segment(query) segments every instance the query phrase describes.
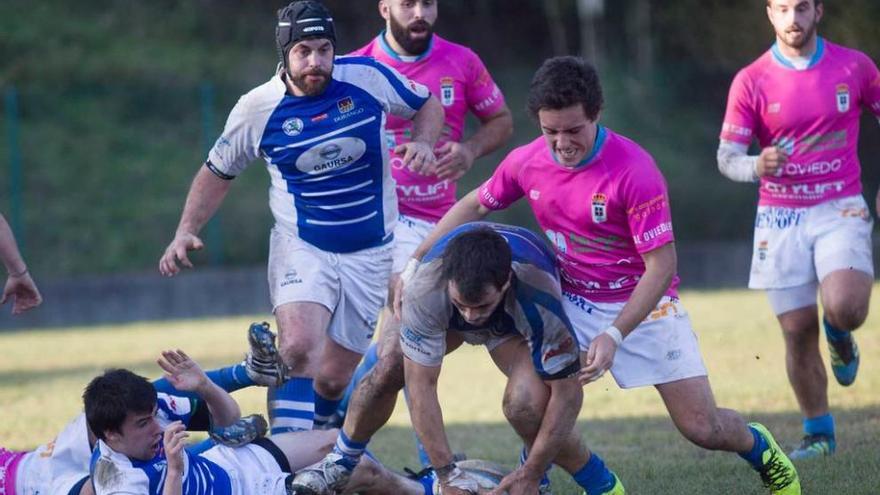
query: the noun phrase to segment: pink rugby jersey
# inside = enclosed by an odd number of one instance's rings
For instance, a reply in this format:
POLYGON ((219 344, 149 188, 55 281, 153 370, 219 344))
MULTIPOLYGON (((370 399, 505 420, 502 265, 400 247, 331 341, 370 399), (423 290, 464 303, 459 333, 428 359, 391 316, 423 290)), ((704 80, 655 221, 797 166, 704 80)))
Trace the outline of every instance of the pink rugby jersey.
POLYGON ((789 161, 778 176, 761 178, 759 205, 798 207, 811 206, 837 198, 861 193, 860 168, 857 152, 860 113, 863 105, 880 117, 880 73, 874 63, 861 52, 828 42, 819 37, 816 52, 806 69, 798 70, 783 56, 776 45, 736 75, 730 90, 721 139, 746 144, 756 138, 762 148, 775 145, 789 154, 789 161))
MULTIPOLYGON (((650 155, 634 142, 600 126, 596 142, 589 157, 577 168, 566 168, 556 162, 543 137, 512 151, 480 189, 480 202, 490 210, 504 209, 521 197, 526 196, 539 224, 554 245, 560 265, 563 290, 597 302, 619 302, 627 300, 646 268, 641 255, 674 241, 666 182, 650 155)), ((679 279, 676 274, 666 294, 675 298, 679 279)))
MULTIPOLYGON (((441 103, 445 112, 445 124, 437 148, 449 141, 460 142, 463 134, 467 112, 471 111, 480 119, 486 118, 498 112, 504 105, 503 95, 478 56, 468 48, 445 40, 434 34, 428 50, 422 56, 403 58, 392 50, 385 40, 383 32, 369 43, 351 54, 371 56, 395 69, 407 77, 428 87, 441 103)), ((402 158, 391 152, 392 175, 397 183, 397 190, 400 213, 436 223, 456 201, 456 184, 452 181, 439 179, 435 176, 423 176, 403 167, 402 158)), ((412 122, 389 114, 386 129, 389 149, 411 140, 412 122)))

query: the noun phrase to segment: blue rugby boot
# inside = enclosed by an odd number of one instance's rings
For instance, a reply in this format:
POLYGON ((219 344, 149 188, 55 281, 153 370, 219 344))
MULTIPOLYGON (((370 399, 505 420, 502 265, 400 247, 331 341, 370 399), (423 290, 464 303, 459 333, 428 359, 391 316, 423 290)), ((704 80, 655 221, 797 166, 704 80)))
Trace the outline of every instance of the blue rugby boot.
POLYGON ((829 329, 829 325, 824 324, 825 333, 828 344, 832 370, 835 378, 838 383, 843 386, 849 386, 855 381, 857 374, 860 360, 858 347, 850 332, 837 332, 829 329))
POLYGON ((265 436, 268 430, 268 426, 267 422, 263 416, 259 414, 255 414, 243 417, 231 425, 224 427, 217 427, 211 426, 209 433, 210 438, 219 444, 234 448, 249 444, 257 439, 265 436))
POLYGON ((255 322, 250 325, 248 332, 249 351, 245 359, 245 367, 247 375, 258 385, 269 386, 280 386, 286 378, 287 368, 281 359, 276 346, 276 336, 270 329, 270 325, 266 322, 259 323, 255 322))
POLYGON ((799 446, 789 453, 789 458, 793 460, 800 460, 823 457, 832 455, 836 449, 836 441, 834 436, 819 434, 813 435, 805 435, 799 446))

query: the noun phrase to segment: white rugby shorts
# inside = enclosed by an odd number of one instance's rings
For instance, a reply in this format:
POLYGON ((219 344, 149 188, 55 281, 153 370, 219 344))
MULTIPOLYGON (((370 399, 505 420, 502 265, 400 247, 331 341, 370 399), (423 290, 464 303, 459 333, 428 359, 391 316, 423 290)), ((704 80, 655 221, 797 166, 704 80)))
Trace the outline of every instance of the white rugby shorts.
POLYGON ((271 233, 268 272, 270 295, 273 310, 285 303, 296 302, 313 302, 325 306, 332 314, 328 329, 329 337, 344 348, 363 354, 370 345, 379 312, 385 301, 391 266, 391 243, 350 253, 333 253, 321 250, 295 236, 273 228, 271 233))
POLYGON ((873 221, 866 202, 860 194, 826 202, 811 207, 797 208, 770 206, 759 206, 757 211, 749 289, 785 289, 820 282, 832 271, 848 269, 861 271, 873 277, 873 265, 871 236, 873 221))
POLYGON ((284 473, 275 458, 264 448, 257 445, 251 444, 235 448, 220 445, 210 448, 201 456, 215 463, 226 471, 231 481, 233 494, 250 495, 278 495, 286 493, 284 484, 288 473, 284 473))
MULTIPOLYGON (((688 314, 678 299, 664 296, 657 306, 639 326, 626 336, 617 351, 610 372, 621 389, 661 384, 698 376, 706 376, 707 372, 700 353, 697 337, 693 331, 688 314)), ((587 352, 593 339, 611 325, 624 306, 625 302, 609 303, 592 302, 579 295, 564 292, 563 307, 575 330, 582 351, 587 352)))
POLYGON ((392 273, 397 274, 402 273, 408 261, 416 249, 435 227, 436 223, 405 215, 400 215, 397 222, 394 232, 393 249, 393 258, 392 273))

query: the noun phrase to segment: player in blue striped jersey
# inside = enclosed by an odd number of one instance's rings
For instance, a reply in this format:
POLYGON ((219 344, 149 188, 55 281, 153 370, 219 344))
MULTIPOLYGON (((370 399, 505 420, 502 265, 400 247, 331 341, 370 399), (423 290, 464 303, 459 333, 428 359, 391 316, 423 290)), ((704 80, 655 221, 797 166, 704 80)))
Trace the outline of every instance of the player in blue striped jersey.
POLYGON ((391 264, 391 239, 398 213, 394 182, 390 174, 389 151, 384 133, 388 114, 413 120, 413 139, 394 149, 414 171, 430 173, 434 164, 433 146, 443 126, 443 109, 424 86, 408 80, 389 67, 366 57, 335 57, 336 37, 331 14, 319 1, 296 1, 280 11, 276 36, 282 64, 273 78, 243 96, 231 111, 224 130, 191 185, 177 232, 159 262, 160 273, 170 277, 179 272, 178 263, 191 267, 186 251, 204 247, 197 235, 227 194, 232 181, 256 158, 265 160, 270 177, 269 202, 276 223, 271 232, 268 275, 271 299, 279 330, 281 355, 289 368, 289 381, 270 392, 269 403, 272 432, 312 429, 315 408, 333 410, 369 342, 385 296, 391 264))

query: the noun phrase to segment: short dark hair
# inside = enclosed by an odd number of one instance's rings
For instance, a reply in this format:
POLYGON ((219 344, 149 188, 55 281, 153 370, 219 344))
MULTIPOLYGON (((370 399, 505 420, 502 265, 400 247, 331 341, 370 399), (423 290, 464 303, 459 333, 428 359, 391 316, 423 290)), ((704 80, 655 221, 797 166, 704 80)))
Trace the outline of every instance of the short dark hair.
POLYGON ((580 57, 568 56, 561 56, 548 59, 542 64, 533 77, 528 93, 527 110, 536 120, 541 109, 560 110, 577 104, 581 104, 588 119, 595 120, 603 106, 603 93, 597 72, 593 66, 580 57))
POLYGON ((130 412, 137 413, 152 413, 157 401, 155 387, 146 379, 126 369, 109 369, 89 383, 83 394, 84 405, 87 422, 93 433, 100 439, 104 439, 106 431, 120 432, 125 419, 130 412))
POLYGON ((500 290, 509 279, 511 271, 512 254, 509 246, 505 239, 493 229, 486 227, 480 227, 457 235, 449 241, 442 254, 442 280, 454 282, 458 291, 463 299, 468 302, 475 302, 481 299, 488 284, 500 290))
MULTIPOLYGON (((815 8, 816 7, 823 4, 823 0, 813 0, 813 4, 815 8)), ((772 0, 767 0, 767 6, 770 6, 772 0)))

